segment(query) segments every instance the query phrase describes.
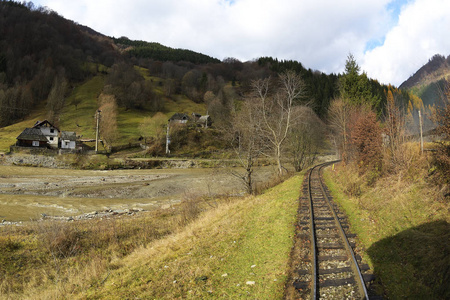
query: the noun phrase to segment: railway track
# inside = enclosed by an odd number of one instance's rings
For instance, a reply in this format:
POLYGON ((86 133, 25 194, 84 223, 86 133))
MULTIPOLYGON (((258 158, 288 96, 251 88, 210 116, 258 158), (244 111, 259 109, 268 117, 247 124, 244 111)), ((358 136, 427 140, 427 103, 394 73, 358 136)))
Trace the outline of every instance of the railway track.
MULTIPOLYGON (((368 284, 373 278, 368 265, 363 263, 361 257, 354 253, 356 235, 349 232, 349 228, 346 218, 332 202, 328 191, 321 178, 321 169, 332 163, 326 163, 315 167, 308 171, 303 184, 303 196, 300 200, 299 217, 297 231, 297 241, 294 247, 300 247, 295 252, 298 257, 296 261, 291 282, 295 291, 290 293, 286 298, 315 299, 369 299, 368 284)), ((370 299, 381 299, 377 296, 370 297, 370 299)))

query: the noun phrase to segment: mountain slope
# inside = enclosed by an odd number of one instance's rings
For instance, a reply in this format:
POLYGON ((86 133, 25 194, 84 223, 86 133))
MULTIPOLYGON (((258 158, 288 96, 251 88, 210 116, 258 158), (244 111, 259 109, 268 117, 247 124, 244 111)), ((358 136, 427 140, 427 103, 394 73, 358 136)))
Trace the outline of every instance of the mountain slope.
POLYGON ((447 57, 437 54, 430 59, 428 63, 423 66, 411 77, 400 85, 399 89, 406 89, 418 96, 423 100, 424 105, 431 105, 435 104, 440 105, 445 96, 443 92, 447 83, 450 81, 450 55, 447 57))

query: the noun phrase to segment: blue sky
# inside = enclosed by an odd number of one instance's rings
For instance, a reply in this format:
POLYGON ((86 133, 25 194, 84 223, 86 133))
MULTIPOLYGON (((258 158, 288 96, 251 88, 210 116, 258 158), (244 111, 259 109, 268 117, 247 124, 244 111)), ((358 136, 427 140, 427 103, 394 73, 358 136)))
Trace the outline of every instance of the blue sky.
MULTIPOLYGON (((389 2, 386 6, 386 10, 390 17, 390 19, 388 25, 386 26, 387 30, 385 33, 386 34, 390 28, 394 27, 398 24, 399 16, 403 7, 409 2, 411 2, 411 0, 397 0, 389 2)), ((377 47, 382 46, 385 42, 385 40, 386 36, 384 35, 381 37, 377 37, 370 40, 366 43, 366 46, 364 52, 372 50, 377 47)))
POLYGON ((445 0, 251 0, 74 0, 35 0, 34 4, 48 7, 65 17, 109 36, 126 36, 130 38, 160 43, 171 47, 189 49, 221 59, 232 57, 245 61, 265 56, 297 60, 307 67, 329 73, 343 72, 347 54, 352 53, 364 72, 383 83, 391 83, 398 86, 422 66, 435 54, 450 55, 450 41, 448 37, 450 25, 450 1, 445 0))

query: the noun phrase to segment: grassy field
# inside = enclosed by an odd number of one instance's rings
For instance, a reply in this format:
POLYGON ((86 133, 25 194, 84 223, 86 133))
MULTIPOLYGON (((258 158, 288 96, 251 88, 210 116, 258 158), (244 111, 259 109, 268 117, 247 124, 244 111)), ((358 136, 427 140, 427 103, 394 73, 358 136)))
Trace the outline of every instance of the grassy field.
POLYGON ((297 175, 261 195, 242 198, 221 198, 210 202, 190 200, 183 202, 173 210, 155 211, 146 216, 124 219, 67 223, 44 223, 35 227, 3 228, 0 232, 0 292, 9 299, 51 299, 60 298, 83 299, 127 299, 131 298, 164 299, 184 298, 188 299, 211 298, 246 299, 281 299, 283 295, 290 251, 292 246, 302 175, 297 175))
POLYGON ((372 186, 365 184, 366 177, 359 175, 353 166, 337 167, 335 171, 328 170, 326 174, 326 181, 335 199, 342 207, 349 217, 353 232, 357 233, 361 242, 367 253, 365 258, 369 261, 376 274, 378 282, 382 284, 379 289, 380 294, 384 294, 391 299, 450 299, 450 290, 448 286, 450 261, 450 226, 449 203, 442 199, 437 188, 430 184, 427 180, 428 165, 424 157, 416 158, 409 168, 396 174, 385 175, 372 186), (359 189, 358 194, 353 196, 356 185, 359 189))

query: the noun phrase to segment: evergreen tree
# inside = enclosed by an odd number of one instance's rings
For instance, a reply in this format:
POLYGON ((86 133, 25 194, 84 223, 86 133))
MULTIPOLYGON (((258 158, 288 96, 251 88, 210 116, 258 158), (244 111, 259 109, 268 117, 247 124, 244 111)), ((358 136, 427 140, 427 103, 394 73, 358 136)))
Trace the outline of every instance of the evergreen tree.
POLYGON ((379 108, 381 100, 380 96, 372 92, 372 86, 370 81, 365 73, 360 74, 360 68, 352 54, 349 54, 346 61, 345 72, 339 81, 339 90, 341 98, 347 101, 351 104, 355 105, 368 104, 379 111, 379 108))

